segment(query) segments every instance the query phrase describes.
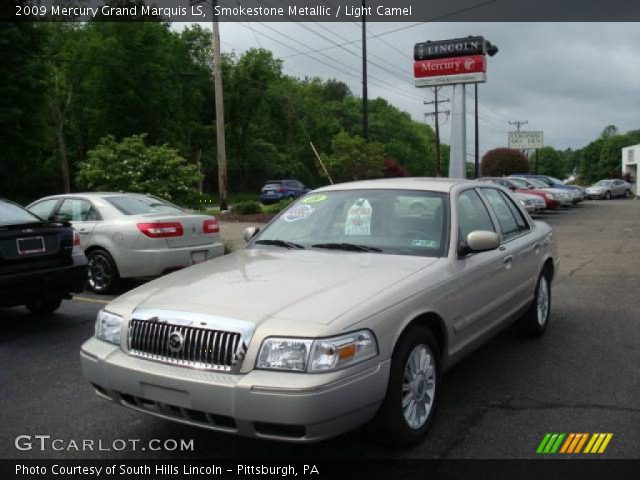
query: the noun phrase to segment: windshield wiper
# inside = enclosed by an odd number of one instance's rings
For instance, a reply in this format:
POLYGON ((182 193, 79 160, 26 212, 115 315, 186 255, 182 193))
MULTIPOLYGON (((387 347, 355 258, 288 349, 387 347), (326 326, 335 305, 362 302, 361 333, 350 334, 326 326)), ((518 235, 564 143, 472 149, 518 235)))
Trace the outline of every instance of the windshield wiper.
POLYGON ((257 240, 254 244, 260 244, 277 246, 284 247, 290 249, 305 249, 305 247, 299 244, 293 242, 277 239, 266 239, 262 240, 257 240))
POLYGON ((383 250, 378 248, 364 245, 353 244, 349 243, 321 243, 312 245, 312 248, 317 248, 332 249, 349 251, 360 252, 382 252, 383 250))

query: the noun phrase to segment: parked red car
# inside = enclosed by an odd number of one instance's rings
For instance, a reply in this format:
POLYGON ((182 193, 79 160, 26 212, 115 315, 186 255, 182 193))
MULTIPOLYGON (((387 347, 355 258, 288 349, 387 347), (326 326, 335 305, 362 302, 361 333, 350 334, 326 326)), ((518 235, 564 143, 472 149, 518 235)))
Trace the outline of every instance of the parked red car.
POLYGON ((547 209, 555 209, 560 207, 561 203, 553 198, 549 192, 545 192, 544 190, 532 189, 527 183, 517 179, 501 177, 485 177, 478 180, 487 181, 498 184, 512 191, 520 193, 536 195, 541 197, 544 199, 547 209))

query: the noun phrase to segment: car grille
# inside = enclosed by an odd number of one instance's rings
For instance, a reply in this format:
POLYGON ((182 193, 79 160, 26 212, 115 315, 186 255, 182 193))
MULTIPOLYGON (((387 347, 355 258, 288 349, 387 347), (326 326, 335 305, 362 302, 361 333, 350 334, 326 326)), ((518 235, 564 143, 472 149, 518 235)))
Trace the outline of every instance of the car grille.
POLYGON ((150 320, 142 320, 132 319, 129 325, 128 347, 129 354, 176 365, 209 370, 228 371, 243 357, 246 346, 241 343, 241 337, 240 333, 177 325, 150 320))

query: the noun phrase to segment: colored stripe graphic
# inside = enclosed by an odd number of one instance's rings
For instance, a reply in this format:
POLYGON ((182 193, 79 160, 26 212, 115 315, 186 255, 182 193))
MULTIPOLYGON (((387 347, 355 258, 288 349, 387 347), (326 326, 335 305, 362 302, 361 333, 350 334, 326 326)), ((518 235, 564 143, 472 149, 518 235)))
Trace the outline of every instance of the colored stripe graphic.
POLYGON ((546 433, 543 438, 538 447, 535 453, 542 454, 553 454, 557 453, 564 454, 576 454, 583 453, 587 454, 604 453, 613 436, 613 433, 595 433, 591 434, 587 433, 546 433))

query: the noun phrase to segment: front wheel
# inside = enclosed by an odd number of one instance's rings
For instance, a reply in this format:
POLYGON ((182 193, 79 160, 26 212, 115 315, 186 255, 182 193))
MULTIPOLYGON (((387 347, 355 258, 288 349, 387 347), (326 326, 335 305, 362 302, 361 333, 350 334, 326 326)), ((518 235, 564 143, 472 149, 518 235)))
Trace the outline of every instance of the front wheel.
POLYGON ((608 190, 605 194, 605 198, 606 200, 610 200, 612 197, 610 190, 609 192, 608 190))
POLYGON ((631 194, 630 190, 628 188, 625 192, 625 198, 630 198, 631 194))
POLYGON ((402 336, 392 356, 390 376, 385 399, 376 417, 369 426, 382 442, 394 445, 412 445, 422 440, 431 426, 436 410, 439 391, 440 373, 440 353, 438 345, 431 331, 424 326, 413 327, 402 336))
POLYGON ((528 337, 539 337, 545 333, 549 321, 551 306, 551 299, 550 280, 547 273, 543 272, 540 276, 536 287, 534 300, 521 318, 516 323, 516 330, 522 335, 528 337))
POLYGON ((60 307, 62 302, 62 298, 58 297, 45 297, 30 303, 26 305, 27 309, 33 313, 42 314, 49 314, 54 312, 60 307))

